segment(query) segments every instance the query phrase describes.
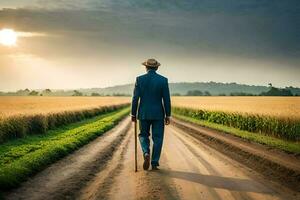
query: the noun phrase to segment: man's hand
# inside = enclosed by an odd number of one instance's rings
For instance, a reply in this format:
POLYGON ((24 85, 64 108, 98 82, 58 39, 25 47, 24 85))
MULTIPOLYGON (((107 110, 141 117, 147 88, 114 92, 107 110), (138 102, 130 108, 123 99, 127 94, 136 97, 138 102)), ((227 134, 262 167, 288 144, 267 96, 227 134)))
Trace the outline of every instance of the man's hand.
POLYGON ((169 125, 171 120, 170 117, 166 117, 165 120, 165 124, 168 125, 169 125))
POLYGON ((136 116, 131 116, 131 121, 133 122, 137 122, 136 116))

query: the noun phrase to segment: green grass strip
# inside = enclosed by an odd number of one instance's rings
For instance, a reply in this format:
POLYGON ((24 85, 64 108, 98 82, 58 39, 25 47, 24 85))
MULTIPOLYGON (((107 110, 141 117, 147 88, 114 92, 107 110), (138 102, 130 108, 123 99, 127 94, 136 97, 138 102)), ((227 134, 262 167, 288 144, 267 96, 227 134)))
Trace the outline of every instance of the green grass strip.
POLYGON ((300 142, 296 142, 288 141, 281 139, 265 135, 262 134, 245 131, 219 124, 213 123, 203 120, 199 120, 194 118, 176 114, 173 115, 177 118, 185 121, 194 123, 199 125, 202 126, 210 128, 230 134, 241 138, 268 146, 274 148, 282 150, 286 152, 291 153, 300 154, 300 142))
POLYGON ((89 142, 115 126, 119 121, 129 113, 129 109, 128 107, 80 122, 65 126, 61 128, 47 132, 47 134, 30 136, 5 143, 0 146, 0 189, 4 190, 16 187, 22 182, 26 180, 29 176, 43 169, 48 165, 69 154, 75 150, 89 142))

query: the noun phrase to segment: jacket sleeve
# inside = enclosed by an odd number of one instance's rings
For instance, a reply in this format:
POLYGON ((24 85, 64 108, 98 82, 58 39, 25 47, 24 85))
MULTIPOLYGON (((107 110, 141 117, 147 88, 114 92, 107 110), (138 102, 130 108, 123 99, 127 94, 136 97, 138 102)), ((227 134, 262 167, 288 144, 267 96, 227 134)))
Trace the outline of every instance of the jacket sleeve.
POLYGON ((166 117, 170 117, 171 115, 171 105, 170 94, 169 89, 168 80, 167 78, 165 85, 164 83, 163 92, 163 101, 166 117))
POLYGON ((138 105, 140 96, 140 91, 138 83, 138 78, 137 78, 135 83, 133 95, 132 100, 131 110, 131 114, 132 116, 136 116, 137 112, 138 105))

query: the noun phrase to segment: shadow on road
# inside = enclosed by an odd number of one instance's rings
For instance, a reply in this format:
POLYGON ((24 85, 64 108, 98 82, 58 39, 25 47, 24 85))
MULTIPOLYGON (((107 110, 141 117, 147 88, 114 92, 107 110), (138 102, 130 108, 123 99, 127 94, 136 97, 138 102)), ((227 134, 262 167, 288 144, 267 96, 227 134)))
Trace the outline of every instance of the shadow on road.
POLYGON ((255 192, 260 193, 272 193, 272 190, 269 189, 260 184, 261 183, 256 182, 246 179, 235 178, 227 177, 223 177, 211 175, 198 174, 196 173, 179 171, 175 171, 163 170, 164 169, 157 171, 154 172, 159 173, 163 176, 167 176, 173 178, 181 179, 201 184, 211 187, 225 189, 235 191, 255 192))

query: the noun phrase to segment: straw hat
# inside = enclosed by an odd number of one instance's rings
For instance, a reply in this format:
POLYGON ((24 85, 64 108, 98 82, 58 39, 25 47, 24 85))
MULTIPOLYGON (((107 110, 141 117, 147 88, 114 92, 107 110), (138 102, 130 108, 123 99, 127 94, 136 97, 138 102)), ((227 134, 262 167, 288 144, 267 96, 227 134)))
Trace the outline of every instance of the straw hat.
POLYGON ((159 67, 161 64, 157 61, 154 59, 148 59, 148 60, 142 63, 142 65, 149 67, 159 67))

